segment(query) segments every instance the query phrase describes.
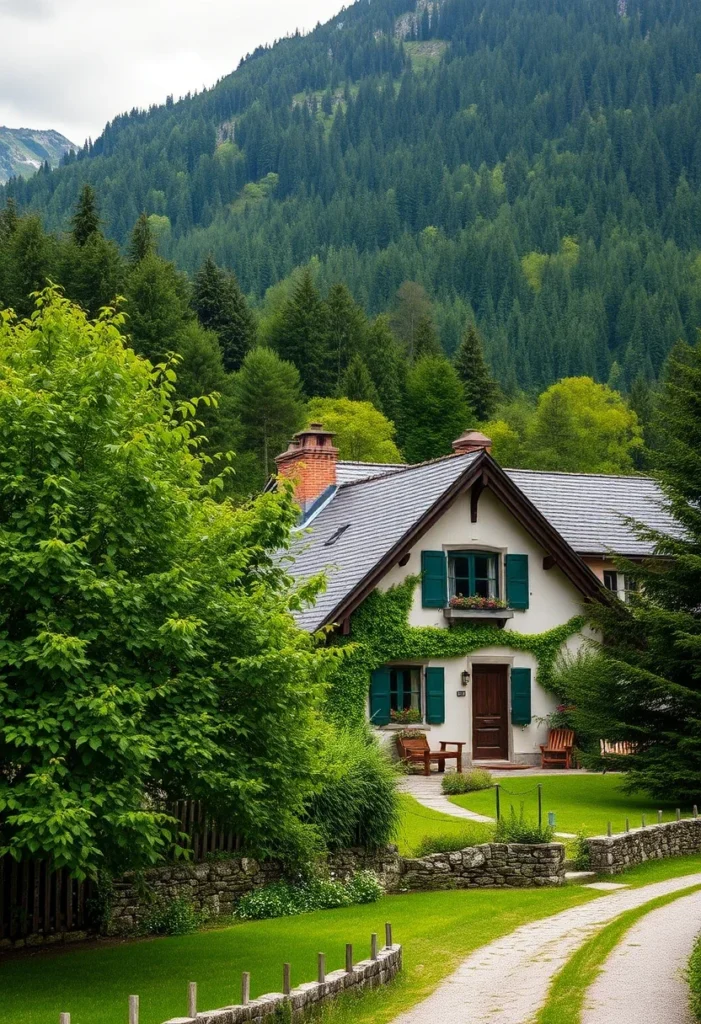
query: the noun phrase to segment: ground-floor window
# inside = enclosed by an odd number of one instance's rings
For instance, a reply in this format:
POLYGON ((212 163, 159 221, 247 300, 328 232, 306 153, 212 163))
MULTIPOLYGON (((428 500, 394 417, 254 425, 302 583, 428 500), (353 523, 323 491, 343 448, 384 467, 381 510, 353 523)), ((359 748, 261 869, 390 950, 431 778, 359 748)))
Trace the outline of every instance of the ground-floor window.
POLYGON ((422 676, 422 669, 418 666, 410 666, 406 667, 390 667, 390 707, 391 711, 399 712, 411 709, 420 713, 422 712, 421 690, 422 676))

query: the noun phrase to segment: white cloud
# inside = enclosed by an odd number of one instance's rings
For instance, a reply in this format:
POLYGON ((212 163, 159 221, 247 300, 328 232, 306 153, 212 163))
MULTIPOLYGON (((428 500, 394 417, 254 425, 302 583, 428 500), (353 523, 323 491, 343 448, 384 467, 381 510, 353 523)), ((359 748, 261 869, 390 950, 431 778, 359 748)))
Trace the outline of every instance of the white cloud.
POLYGON ((0 72, 0 124, 61 131, 79 145, 89 135, 95 138, 109 119, 128 109, 163 102, 168 94, 179 95, 208 86, 235 69, 241 57, 263 43, 270 42, 298 28, 309 29, 339 12, 344 0, 195 0, 62 0, 57 4, 44 0, 0 0, 0 37, 12 43, 5 47, 0 72))

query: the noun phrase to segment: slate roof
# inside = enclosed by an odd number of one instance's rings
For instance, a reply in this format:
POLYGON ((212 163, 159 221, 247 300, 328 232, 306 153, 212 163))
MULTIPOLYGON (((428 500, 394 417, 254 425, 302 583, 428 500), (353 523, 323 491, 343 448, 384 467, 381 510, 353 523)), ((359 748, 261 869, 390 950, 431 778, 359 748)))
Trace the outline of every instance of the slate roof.
POLYGON ((349 461, 339 461, 337 465, 337 481, 338 485, 357 481, 385 474, 392 471, 401 471, 407 469, 407 464, 390 464, 368 463, 349 461))
POLYGON ((304 610, 296 616, 299 626, 312 632, 321 625, 345 597, 353 591, 376 565, 407 532, 424 517, 450 486, 471 467, 479 453, 453 456, 416 466, 382 467, 383 472, 360 481, 343 483, 332 498, 309 523, 310 534, 302 530, 293 547, 295 577, 304 580, 324 570, 329 575, 326 593, 320 595, 314 608, 304 610))
POLYGON ((678 529, 674 521, 661 506, 662 494, 655 481, 646 477, 565 473, 506 469, 506 473, 571 546, 580 554, 606 554, 610 552, 631 556, 645 556, 653 554, 653 547, 649 542, 640 540, 624 519, 630 517, 662 532, 675 533, 678 529))

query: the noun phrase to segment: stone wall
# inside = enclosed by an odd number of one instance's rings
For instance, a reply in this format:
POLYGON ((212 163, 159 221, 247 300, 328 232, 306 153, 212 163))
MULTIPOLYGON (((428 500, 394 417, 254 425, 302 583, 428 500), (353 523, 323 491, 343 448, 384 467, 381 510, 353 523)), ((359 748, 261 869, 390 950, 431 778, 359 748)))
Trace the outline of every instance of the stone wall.
POLYGON ((586 841, 592 869, 598 873, 617 874, 630 867, 652 859, 660 859, 701 852, 701 819, 686 819, 636 829, 610 837, 604 836, 591 838, 586 841))
MULTIPOLYGON (((108 935, 128 934, 138 928, 148 914, 150 900, 184 898, 200 911, 205 911, 210 918, 231 914, 235 902, 247 893, 281 879, 283 875, 282 865, 275 861, 261 862, 251 857, 209 860, 200 864, 183 863, 150 869, 141 876, 127 874, 114 885, 114 898, 108 935)), ((391 846, 374 854, 359 850, 349 850, 330 855, 327 864, 330 877, 345 881, 359 870, 370 870, 376 873, 384 889, 389 892, 397 892, 403 864, 395 846, 391 846)))
POLYGON ((196 1018, 174 1018, 166 1024, 250 1024, 258 1024, 272 1017, 289 1002, 294 1020, 300 1020, 312 1011, 350 989, 361 990, 374 988, 391 981, 402 968, 402 947, 398 944, 378 950, 377 960, 366 960, 354 965, 352 971, 340 970, 327 974, 324 983, 315 982, 304 984, 292 990, 289 996, 276 993, 266 995, 252 1001, 246 1006, 233 1006, 197 1014, 196 1018))
POLYGON ((419 859, 407 859, 403 860, 402 888, 413 890, 426 890, 517 887, 558 886, 564 883, 565 863, 565 849, 561 843, 539 845, 487 844, 469 848, 457 852, 433 854, 419 859))

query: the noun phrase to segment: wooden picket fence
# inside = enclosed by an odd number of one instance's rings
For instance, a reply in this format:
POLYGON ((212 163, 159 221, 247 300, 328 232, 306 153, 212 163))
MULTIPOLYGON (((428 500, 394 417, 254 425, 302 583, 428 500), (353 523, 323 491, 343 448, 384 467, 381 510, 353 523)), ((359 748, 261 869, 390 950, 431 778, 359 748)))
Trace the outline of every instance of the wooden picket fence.
MULTIPOLYGON (((52 870, 49 862, 36 860, 18 862, 8 855, 0 860, 0 941, 9 940, 14 943, 30 936, 48 937, 69 932, 88 930, 91 924, 88 901, 95 893, 95 884, 90 881, 79 881, 71 877, 67 870, 52 870)), ((179 801, 168 808, 169 813, 179 821, 179 831, 189 837, 180 844, 191 850, 193 861, 200 862, 215 853, 233 853, 241 849, 241 838, 233 831, 220 828, 205 812, 200 803, 193 801, 179 801)))
POLYGON ((15 941, 36 935, 46 938, 52 935, 85 929, 88 925, 88 911, 87 902, 93 893, 93 883, 72 878, 67 870, 52 871, 49 862, 34 860, 19 863, 9 856, 0 859, 0 940, 15 941))

